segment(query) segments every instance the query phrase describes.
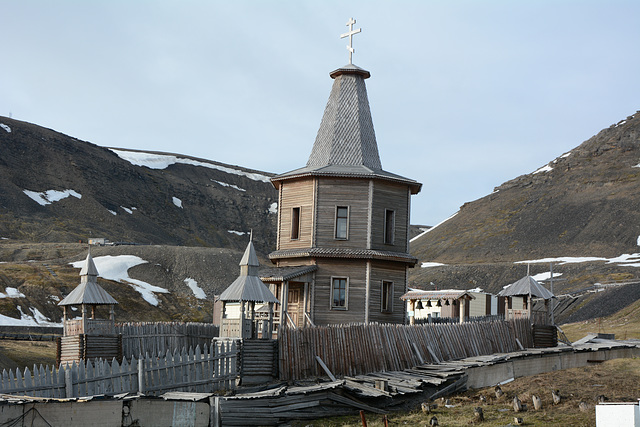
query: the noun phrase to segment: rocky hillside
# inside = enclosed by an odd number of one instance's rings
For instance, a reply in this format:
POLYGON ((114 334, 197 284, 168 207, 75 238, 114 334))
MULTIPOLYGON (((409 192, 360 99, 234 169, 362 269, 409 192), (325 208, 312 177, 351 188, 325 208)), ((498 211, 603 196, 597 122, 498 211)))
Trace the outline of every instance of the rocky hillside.
MULTIPOLYGON (((638 279, 637 257, 632 259, 616 258, 623 254, 637 254, 640 240, 640 114, 636 113, 599 133, 576 148, 561 155, 533 173, 520 176, 497 187, 493 193, 462 206, 455 216, 413 241, 410 251, 423 262, 433 262, 447 265, 415 269, 411 274, 413 286, 424 287, 432 281, 443 287, 479 287, 495 292, 526 274, 526 266, 515 261, 565 257, 600 257, 592 262, 574 258, 570 264, 557 265, 556 271, 562 272, 565 281, 556 283, 560 292, 579 289, 600 282, 638 279)), ((532 264, 532 274, 549 272, 549 263, 532 264)))
POLYGON ((253 229, 257 250, 264 252, 272 251, 276 231, 277 193, 269 181, 270 174, 206 160, 165 153, 144 153, 104 148, 34 125, 0 116, 0 238, 28 242, 76 242, 98 237, 106 238, 113 242, 130 242, 161 245, 179 245, 243 249, 247 242, 248 232, 253 229))

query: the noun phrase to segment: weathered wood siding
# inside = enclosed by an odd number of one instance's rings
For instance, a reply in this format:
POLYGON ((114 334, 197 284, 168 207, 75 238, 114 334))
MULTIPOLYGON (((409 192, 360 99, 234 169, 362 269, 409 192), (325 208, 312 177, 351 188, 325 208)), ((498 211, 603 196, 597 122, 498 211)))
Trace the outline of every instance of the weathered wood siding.
POLYGON ((491 313, 487 313, 487 299, 485 294, 479 293, 471 293, 476 298, 470 301, 470 305, 469 316, 473 317, 480 316, 484 316, 491 313))
POLYGON ((371 248, 374 249, 399 252, 403 253, 407 252, 407 230, 409 199, 408 186, 377 180, 374 183, 372 207, 372 231, 371 248), (385 220, 385 209, 390 209, 395 211, 395 216, 394 239, 393 244, 384 244, 385 220))
POLYGON ((285 249, 306 248, 311 247, 312 242, 313 212, 314 178, 286 181, 282 183, 282 190, 281 204, 279 214, 278 241, 279 243, 278 250, 285 249), (296 241, 291 239, 292 222, 292 209, 296 207, 300 207, 300 220, 299 237, 296 241))
POLYGON ((383 323, 403 323, 404 319, 404 302, 400 298, 405 292, 406 265, 401 263, 383 262, 378 262, 372 261, 371 265, 370 286, 370 298, 369 321, 383 323), (382 281, 393 281, 392 313, 384 313, 381 311, 382 295, 382 281))
POLYGON ((317 193, 316 246, 326 248, 339 248, 366 249, 368 222, 369 200, 369 181, 357 179, 324 178, 319 180, 317 193), (335 239, 336 206, 347 206, 349 210, 348 231, 348 240, 335 239))
POLYGON ((315 290, 312 319, 316 325, 339 324, 358 322, 364 322, 365 309, 366 275, 366 260, 335 259, 317 259, 318 271, 316 271, 315 290), (331 277, 348 277, 347 304, 347 310, 331 309, 331 277))

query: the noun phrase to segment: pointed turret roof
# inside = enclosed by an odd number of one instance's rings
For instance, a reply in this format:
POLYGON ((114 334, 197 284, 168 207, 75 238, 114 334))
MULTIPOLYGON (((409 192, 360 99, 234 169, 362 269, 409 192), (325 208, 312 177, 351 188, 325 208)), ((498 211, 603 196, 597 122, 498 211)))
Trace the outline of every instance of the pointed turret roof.
POLYGON ((381 163, 364 80, 370 77, 370 72, 351 63, 329 73, 334 82, 311 154, 305 167, 282 174, 272 178, 272 182, 277 188, 280 181, 305 176, 316 176, 321 175, 360 178, 377 178, 410 184, 413 195, 421 190, 421 184, 415 181, 383 170, 381 163))
POLYGON ((90 305, 107 305, 118 304, 118 302, 103 289, 97 282, 98 271, 89 250, 86 260, 80 272, 81 282, 68 296, 58 303, 60 306, 85 304, 90 305))
POLYGON ((516 296, 529 295, 547 300, 555 297, 552 293, 541 285, 531 276, 527 275, 519 280, 505 287, 498 295, 503 297, 510 296, 516 296))
POLYGON ((258 272, 259 262, 253 245, 251 237, 240 263, 240 274, 236 280, 220 295, 219 300, 224 301, 247 301, 271 303, 280 303, 277 299, 263 282, 258 278, 258 272))

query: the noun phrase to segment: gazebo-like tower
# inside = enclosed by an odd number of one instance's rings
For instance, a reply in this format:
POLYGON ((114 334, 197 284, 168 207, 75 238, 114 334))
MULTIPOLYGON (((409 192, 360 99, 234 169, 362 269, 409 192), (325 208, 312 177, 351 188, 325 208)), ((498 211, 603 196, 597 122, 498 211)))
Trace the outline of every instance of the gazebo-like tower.
POLYGON ((58 363, 69 362, 99 358, 108 359, 115 358, 122 360, 122 350, 121 337, 115 333, 115 319, 114 306, 119 303, 97 283, 98 272, 92 257, 90 251, 80 272, 81 282, 73 291, 58 304, 63 307, 63 322, 64 332, 58 343, 58 363), (109 318, 100 320, 97 315, 99 306, 106 306, 109 310, 109 318), (67 308, 76 307, 80 309, 80 316, 69 320, 68 316, 73 312, 67 308))
POLYGON ((531 323, 550 324, 550 318, 549 301, 556 296, 541 285, 531 276, 528 275, 503 289, 498 295, 500 297, 505 297, 505 320, 525 317, 531 318, 531 323), (539 312, 533 311, 533 298, 543 298, 545 305, 545 311, 539 312), (513 297, 522 297, 523 304, 521 308, 515 308, 511 303, 513 297))
POLYGON ((240 338, 245 339, 258 338, 259 333, 263 339, 270 339, 273 328, 273 305, 280 303, 258 276, 259 261, 251 237, 240 263, 240 276, 220 295, 219 299, 222 303, 220 326, 220 338, 240 338), (268 319, 257 319, 256 303, 266 304, 268 308, 268 319))

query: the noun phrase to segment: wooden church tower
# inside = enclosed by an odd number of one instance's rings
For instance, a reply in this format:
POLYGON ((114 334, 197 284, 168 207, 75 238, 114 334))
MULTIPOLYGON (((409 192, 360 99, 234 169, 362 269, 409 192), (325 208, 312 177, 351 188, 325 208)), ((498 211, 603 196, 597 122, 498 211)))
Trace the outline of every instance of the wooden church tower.
POLYGON ((380 159, 364 81, 370 77, 369 72, 351 63, 330 73, 334 82, 318 133, 306 166, 274 177, 271 181, 279 193, 277 249, 268 256, 277 268, 261 270, 262 281, 271 284, 276 297, 282 302, 277 313, 281 317, 280 322, 293 326, 338 324, 354 322, 404 323, 405 307, 400 298, 407 290, 408 269, 417 263, 417 259, 409 254, 410 197, 420 191, 421 183, 383 170, 380 159))

